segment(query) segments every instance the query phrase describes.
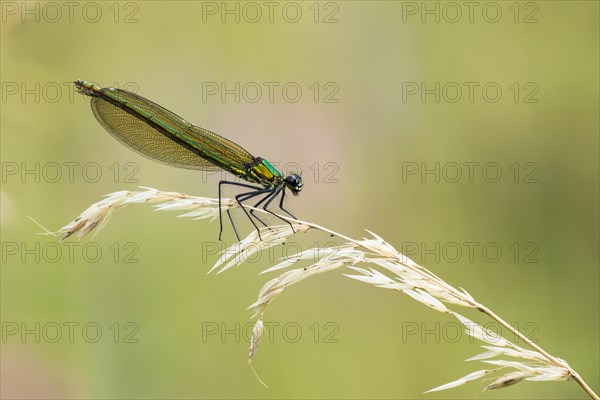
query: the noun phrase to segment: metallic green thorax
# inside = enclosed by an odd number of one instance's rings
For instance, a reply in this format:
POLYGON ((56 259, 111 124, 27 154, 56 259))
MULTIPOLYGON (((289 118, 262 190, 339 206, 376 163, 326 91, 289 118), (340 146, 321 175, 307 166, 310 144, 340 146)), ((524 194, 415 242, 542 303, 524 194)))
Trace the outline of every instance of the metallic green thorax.
POLYGON ((282 174, 267 161, 259 157, 255 157, 236 144, 212 132, 191 124, 175 114, 143 97, 121 89, 113 88, 101 88, 91 83, 83 81, 75 81, 76 87, 82 93, 92 98, 92 109, 97 119, 109 133, 128 147, 144 156, 174 166, 191 169, 208 170, 221 168, 241 178, 265 187, 272 187, 284 183, 282 174))

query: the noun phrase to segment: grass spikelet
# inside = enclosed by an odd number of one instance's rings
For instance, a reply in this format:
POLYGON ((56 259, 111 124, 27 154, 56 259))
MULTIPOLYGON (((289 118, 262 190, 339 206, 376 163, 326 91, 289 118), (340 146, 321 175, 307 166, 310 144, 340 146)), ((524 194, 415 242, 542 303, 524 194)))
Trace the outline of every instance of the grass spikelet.
MULTIPOLYGON (((342 268, 349 272, 345 276, 376 287, 396 290, 436 311, 452 316, 463 324, 468 335, 484 343, 482 347, 485 351, 466 360, 479 361, 498 368, 478 370, 463 377, 430 390, 426 393, 454 388, 504 369, 504 374, 497 378, 483 390, 496 390, 526 381, 559 381, 574 380, 593 399, 600 400, 598 396, 566 361, 551 355, 481 303, 477 301, 462 288, 456 288, 396 250, 393 246, 374 233, 367 231, 371 235, 359 241, 316 224, 283 216, 278 217, 292 224, 262 228, 260 241, 257 231, 251 231, 247 237, 225 250, 210 271, 217 270, 221 273, 235 266, 240 266, 249 256, 283 243, 296 233, 314 229, 328 234, 341 240, 343 244, 333 251, 329 248, 310 248, 289 259, 284 260, 271 267, 265 267, 261 273, 280 273, 262 286, 256 301, 248 308, 253 308, 257 319, 253 332, 248 353, 249 364, 256 354, 263 331, 265 310, 272 301, 290 287, 315 275, 342 268), (530 348, 525 349, 472 321, 450 308, 476 309, 495 321, 530 348), (295 268, 298 262, 312 258, 313 254, 318 254, 317 261, 306 267, 295 268)), ((191 196, 173 192, 165 192, 150 188, 138 192, 123 191, 110 194, 81 213, 77 218, 54 233, 63 239, 75 234, 81 239, 93 231, 99 231, 107 222, 114 212, 130 204, 155 203, 156 211, 185 211, 180 217, 214 220, 219 212, 217 200, 191 196)), ((226 209, 238 207, 233 200, 224 199, 222 204, 226 209)), ((264 210, 246 206, 261 214, 264 210)))

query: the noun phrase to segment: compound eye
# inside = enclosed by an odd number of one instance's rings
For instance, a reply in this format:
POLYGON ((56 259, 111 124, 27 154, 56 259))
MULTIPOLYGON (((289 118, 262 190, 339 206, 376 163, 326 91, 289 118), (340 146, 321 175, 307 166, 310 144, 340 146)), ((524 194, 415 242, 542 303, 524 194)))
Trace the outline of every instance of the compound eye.
POLYGON ((295 175, 289 175, 285 178, 287 183, 293 186, 295 186, 297 185, 299 180, 297 175, 293 174, 295 175))

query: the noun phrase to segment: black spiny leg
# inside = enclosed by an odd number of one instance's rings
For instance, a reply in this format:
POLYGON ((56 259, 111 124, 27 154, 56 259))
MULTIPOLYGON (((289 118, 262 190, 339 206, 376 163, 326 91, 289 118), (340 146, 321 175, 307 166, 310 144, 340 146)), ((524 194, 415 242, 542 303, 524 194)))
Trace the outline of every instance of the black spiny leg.
MULTIPOLYGON (((235 198, 237 202, 251 222, 257 231, 260 240, 262 241, 262 236, 261 238, 260 230, 244 206, 240 198, 244 197, 244 200, 255 196, 263 193, 271 191, 271 188, 265 188, 255 192, 248 192, 239 194, 235 196, 235 198)), ((271 194, 266 195, 271 197, 271 194)), ((239 236, 238 239, 239 241, 239 236)))
MULTIPOLYGON (((241 193, 241 195, 246 195, 250 193, 259 192, 264 192, 268 191, 261 187, 241 183, 222 180, 219 183, 218 196, 219 194, 219 217, 220 227, 219 236, 219 240, 221 240, 223 228, 222 217, 222 198, 221 194, 222 190, 221 185, 229 185, 242 187, 247 188, 254 189, 254 192, 241 193)), ((237 238, 240 240, 239 236, 229 209, 227 209, 227 213, 237 238)), ((249 214, 238 199, 239 195, 235 196, 238 203, 247 215, 249 214)), ((258 231, 258 228, 252 219, 248 216, 253 224, 258 231)), ((259 236, 260 238, 260 231, 259 236)))
POLYGON ((296 217, 287 210, 284 207, 283 209, 283 205, 285 194, 285 190, 283 190, 282 193, 281 198, 279 204, 279 208, 293 218, 296 219, 296 217))
MULTIPOLYGON (((289 221, 276 214, 268 209, 268 207, 270 204, 277 196, 281 191, 282 195, 282 200, 283 198, 283 194, 285 191, 285 186, 281 185, 276 187, 274 194, 270 196, 269 200, 267 201, 263 207, 264 208, 262 209, 271 214, 285 222, 289 224, 293 232, 295 233, 295 231, 292 223, 289 221)), ((290 215, 295 219, 296 218, 292 215, 286 210, 282 208, 282 210, 289 214, 290 215)))
MULTIPOLYGON (((272 195, 271 190, 273 190, 269 188, 269 190, 264 197, 257 202, 253 207, 255 207, 255 208, 272 195)), ((249 212, 252 216, 258 220, 261 224, 268 228, 268 226, 259 216, 254 213, 255 210, 251 209, 249 212)), ((252 193, 248 194, 248 196, 243 199, 239 199, 243 202, 244 202, 263 193, 262 191, 260 192, 252 193)))

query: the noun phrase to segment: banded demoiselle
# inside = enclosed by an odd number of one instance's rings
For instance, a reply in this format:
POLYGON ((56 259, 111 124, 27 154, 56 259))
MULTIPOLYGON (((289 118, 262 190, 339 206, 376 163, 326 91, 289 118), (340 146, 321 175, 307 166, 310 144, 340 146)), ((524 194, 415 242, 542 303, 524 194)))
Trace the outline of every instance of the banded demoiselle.
MULTIPOLYGON (((176 167, 197 170, 212 170, 220 168, 254 185, 224 180, 219 181, 219 220, 220 224, 219 241, 223 231, 221 203, 221 190, 223 185, 232 185, 251 190, 235 195, 235 199, 257 230, 260 238, 260 231, 252 216, 266 227, 268 225, 252 211, 245 208, 243 202, 261 196, 254 205, 279 218, 278 215, 269 210, 269 205, 280 195, 279 208, 291 217, 295 218, 284 206, 286 187, 295 195, 299 194, 303 186, 301 176, 297 174, 283 175, 265 159, 253 156, 239 145, 217 134, 192 124, 165 108, 137 94, 121 89, 111 87, 101 88, 94 84, 80 80, 74 82, 78 92, 91 97, 91 107, 94 115, 100 124, 113 136, 123 144, 138 153, 151 159, 176 167)), ((227 213, 233 227, 236 237, 240 239, 229 208, 227 213)))

